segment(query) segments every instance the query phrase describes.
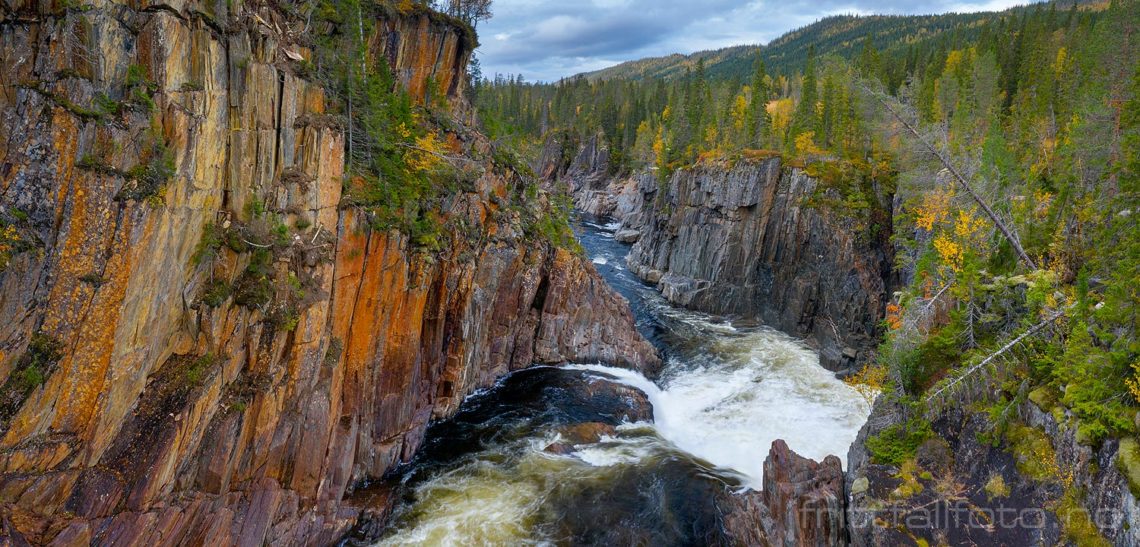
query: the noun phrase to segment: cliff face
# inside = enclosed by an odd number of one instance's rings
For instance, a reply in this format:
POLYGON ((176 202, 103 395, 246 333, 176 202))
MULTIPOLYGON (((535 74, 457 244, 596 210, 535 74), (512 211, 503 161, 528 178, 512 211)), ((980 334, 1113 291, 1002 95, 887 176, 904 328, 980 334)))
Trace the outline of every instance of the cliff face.
MULTIPOLYGON (((584 140, 569 132, 555 132, 547 136, 535 170, 550 190, 565 192, 570 195, 577 210, 594 215, 614 218, 623 222, 626 228, 643 225, 649 212, 644 198, 656 191, 656 180, 651 175, 644 173, 628 177, 612 177, 608 151, 602 134, 595 134, 584 140)), ((636 241, 637 232, 627 230, 625 242, 636 241)))
POLYGON ((651 172, 620 178, 608 177, 608 158, 597 135, 579 143, 560 133, 547 140, 538 170, 548 185, 569 192, 580 211, 621 220, 616 236, 619 241, 636 242, 628 257, 631 272, 659 287, 666 299, 683 306, 711 313, 757 318, 778 329, 806 338, 819 349, 823 366, 838 371, 865 364, 877 342, 877 334, 889 295, 893 255, 889 242, 891 196, 879 189, 878 210, 886 212, 874 236, 836 209, 808 205, 819 194, 831 198, 834 190, 819 190, 819 182, 798 169, 782 165, 780 158, 724 164, 704 164, 674 173, 668 182, 660 183, 651 172), (577 147, 578 153, 568 155, 566 146, 577 147))
MULTIPOLYGON (((415 452, 429 419, 450 414, 465 395, 505 372, 538 362, 605 361, 646 369, 658 363, 653 350, 636 332, 629 310, 581 257, 524 238, 517 212, 500 203, 524 181, 487 161, 471 188, 448 199, 439 215, 470 228, 441 254, 419 253, 405 235, 371 229, 363 212, 340 207, 345 140, 327 108, 322 88, 304 79, 303 21, 294 21, 268 6, 225 2, 145 4, 98 1, 83 8, 44 3, 5 4, 0 36, 0 213, 16 238, 10 260, 0 269, 0 380, 0 530, 36 544, 329 543, 350 526, 362 508, 345 499, 356 482, 380 475, 415 452), (271 246, 242 241, 266 224, 258 209, 277 213, 279 236, 271 246), (201 258, 210 223, 228 240, 209 261, 201 258)), ((379 20, 371 51, 388 60, 413 96, 423 96, 430 80, 449 92, 458 109, 470 45, 457 29, 427 14, 379 20)), ((454 152, 478 159, 492 156, 484 138, 461 129, 448 137, 454 152)))
MULTIPOLYGON (((631 271, 656 284, 668 300, 690 308, 715 313, 757 317, 773 327, 808 339, 819 348, 822 365, 837 371, 865 361, 876 342, 876 332, 888 299, 887 289, 892 257, 884 233, 869 241, 836 211, 807 205, 816 193, 818 182, 799 169, 785 167, 778 158, 762 161, 742 161, 733 166, 702 165, 676 172, 653 199, 645 202, 653 207, 628 258, 631 271)), ((882 230, 889 231, 889 219, 882 230)))

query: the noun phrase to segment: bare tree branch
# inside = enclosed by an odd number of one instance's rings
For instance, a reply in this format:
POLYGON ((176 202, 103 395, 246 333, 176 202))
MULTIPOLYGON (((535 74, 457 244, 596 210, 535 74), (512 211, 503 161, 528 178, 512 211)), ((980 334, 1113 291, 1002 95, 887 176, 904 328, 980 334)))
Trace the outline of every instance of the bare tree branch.
POLYGON ((971 367, 939 389, 926 397, 926 402, 929 403, 936 400, 940 395, 949 390, 976 372, 989 364, 1027 338, 1035 334, 1056 320, 1065 315, 1065 310, 1058 310, 1042 321, 1032 327, 1003 346, 998 350, 971 367))
POLYGON ((913 135, 926 150, 940 162, 947 171, 956 179, 996 226, 1011 245, 1023 263, 1031 270, 1036 270, 1037 266, 1026 252, 1013 232, 1001 219, 989 205, 974 189, 968 181, 944 153, 938 149, 921 134, 916 126, 910 122, 896 110, 882 94, 871 89, 864 83, 859 82, 860 87, 875 98, 894 118, 902 124, 909 133, 913 135))

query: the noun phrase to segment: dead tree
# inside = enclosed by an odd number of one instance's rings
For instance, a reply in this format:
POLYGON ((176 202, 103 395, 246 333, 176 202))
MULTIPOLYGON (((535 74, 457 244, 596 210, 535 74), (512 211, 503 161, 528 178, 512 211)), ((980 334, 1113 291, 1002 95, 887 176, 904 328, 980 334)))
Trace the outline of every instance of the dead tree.
POLYGON ((916 138, 923 148, 939 161, 946 171, 964 188, 971 198, 986 214, 1010 244, 1026 267, 1032 270, 1036 270, 1037 266, 1024 249, 1015 234, 978 193, 946 154, 937 148, 922 135, 915 124, 907 119, 895 108, 891 106, 890 102, 883 93, 872 90, 867 84, 860 82, 860 86, 866 92, 874 97, 910 134, 916 138))

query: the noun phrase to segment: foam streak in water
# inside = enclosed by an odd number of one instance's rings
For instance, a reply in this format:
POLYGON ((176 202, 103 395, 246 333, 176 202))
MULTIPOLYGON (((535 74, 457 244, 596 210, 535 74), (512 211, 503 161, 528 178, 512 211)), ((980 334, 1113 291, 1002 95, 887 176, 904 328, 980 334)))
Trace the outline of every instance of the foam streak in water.
MULTIPOLYGON (((636 372, 599 365, 574 365, 580 369, 603 372, 647 393, 654 406, 655 427, 660 435, 681 449, 721 467, 731 468, 747 476, 751 487, 759 489, 762 478, 763 463, 773 440, 784 439, 793 450, 806 457, 821 460, 831 453, 843 458, 868 414, 866 404, 856 392, 820 367, 816 355, 789 337, 770 330, 759 331, 718 340, 724 359, 712 359, 700 364, 671 362, 663 389, 636 372)), ((702 320, 696 313, 692 320, 702 320)))

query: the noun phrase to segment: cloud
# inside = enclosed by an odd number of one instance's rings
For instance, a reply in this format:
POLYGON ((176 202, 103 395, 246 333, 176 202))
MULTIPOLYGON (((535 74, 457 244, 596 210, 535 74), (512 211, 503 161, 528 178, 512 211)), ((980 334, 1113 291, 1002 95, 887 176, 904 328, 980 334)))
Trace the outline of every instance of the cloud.
POLYGON ((697 2, 689 0, 496 0, 493 7, 495 17, 479 27, 482 44, 478 52, 485 74, 521 74, 529 80, 549 81, 639 58, 720 48, 733 45, 765 43, 789 31, 811 23, 825 16, 840 14, 909 14, 998 10, 1026 2, 1017 0, 712 0, 697 2))

